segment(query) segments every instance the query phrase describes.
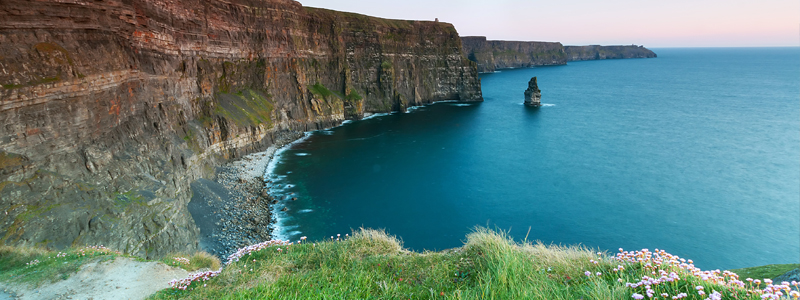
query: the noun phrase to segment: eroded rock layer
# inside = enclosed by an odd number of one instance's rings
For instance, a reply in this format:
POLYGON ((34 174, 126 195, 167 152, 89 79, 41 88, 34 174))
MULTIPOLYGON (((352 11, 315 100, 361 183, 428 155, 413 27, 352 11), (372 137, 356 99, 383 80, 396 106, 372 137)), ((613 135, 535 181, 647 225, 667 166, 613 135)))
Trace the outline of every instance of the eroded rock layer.
POLYGON ((498 69, 521 68, 537 66, 554 65, 562 65, 567 63, 566 55, 562 44, 557 42, 534 42, 512 41, 493 41, 481 36, 474 36, 472 37, 461 37, 463 49, 465 54, 471 60, 477 63, 479 72, 492 72, 498 69))
POLYGON ((557 42, 548 42, 500 41, 488 40, 482 36, 461 37, 463 50, 468 59, 477 63, 478 72, 493 72, 500 69, 527 68, 536 66, 563 65, 570 61, 633 58, 653 58, 657 55, 652 51, 641 46, 632 45, 624 46, 601 46, 597 45, 585 46, 565 46, 557 42))
POLYGON ((156 257, 170 252, 196 250, 198 230, 186 208, 190 195, 190 183, 199 178, 213 176, 215 167, 229 160, 297 137, 300 132, 333 126, 346 119, 360 119, 365 112, 403 111, 406 107, 447 99, 482 101, 476 66, 462 56, 460 39, 453 26, 447 23, 391 20, 305 7, 291 0, 134 0, 110 1, 68 0, 58 1, 0 0, 0 223, 0 244, 37 245, 58 248, 74 245, 101 244, 141 256, 156 257))
POLYGON ((652 51, 642 46, 633 45, 611 46, 589 45, 591 46, 565 46, 565 50, 568 61, 594 60, 611 59, 644 58, 654 58, 658 56, 652 51))

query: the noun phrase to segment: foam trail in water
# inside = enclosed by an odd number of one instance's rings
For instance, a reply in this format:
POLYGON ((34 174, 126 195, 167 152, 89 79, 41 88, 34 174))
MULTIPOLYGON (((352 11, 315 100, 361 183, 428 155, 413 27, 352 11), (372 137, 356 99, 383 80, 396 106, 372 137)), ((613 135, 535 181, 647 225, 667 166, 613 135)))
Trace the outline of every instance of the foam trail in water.
MULTIPOLYGON (((274 185, 270 187, 270 191, 275 194, 276 198, 283 198, 283 192, 294 187, 292 184, 288 184, 281 186, 276 183, 283 181, 287 176, 275 174, 275 170, 285 151, 289 149, 294 145, 302 142, 308 139, 313 134, 310 132, 306 132, 304 136, 276 150, 272 158, 267 166, 263 176, 265 180, 272 180, 274 185)), ((291 218, 286 212, 280 211, 284 206, 272 205, 271 210, 271 214, 274 220, 274 224, 271 226, 272 230, 272 239, 288 240, 291 236, 286 233, 289 228, 285 228, 285 222, 291 218)))
POLYGON ((378 117, 383 116, 389 115, 391 113, 374 113, 367 115, 361 120, 366 120, 378 117))
POLYGON ((296 156, 307 156, 311 154, 308 153, 295 153, 296 156))

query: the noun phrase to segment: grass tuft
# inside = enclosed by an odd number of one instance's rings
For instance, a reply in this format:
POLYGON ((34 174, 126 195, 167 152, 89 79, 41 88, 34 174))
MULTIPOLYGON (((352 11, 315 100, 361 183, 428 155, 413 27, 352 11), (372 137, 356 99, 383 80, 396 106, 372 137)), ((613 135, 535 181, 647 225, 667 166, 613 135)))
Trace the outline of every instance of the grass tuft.
POLYGON ((188 271, 207 270, 219 270, 221 266, 220 259, 202 250, 190 255, 181 253, 168 255, 161 259, 160 261, 168 265, 181 268, 188 271))

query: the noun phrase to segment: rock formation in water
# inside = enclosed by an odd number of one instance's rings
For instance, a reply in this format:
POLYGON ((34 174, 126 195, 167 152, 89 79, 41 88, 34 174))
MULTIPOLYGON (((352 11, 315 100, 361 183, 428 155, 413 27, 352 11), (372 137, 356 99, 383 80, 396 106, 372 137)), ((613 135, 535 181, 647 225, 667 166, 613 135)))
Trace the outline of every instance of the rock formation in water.
POLYGON ((481 36, 461 37, 463 50, 467 58, 477 63, 479 72, 492 72, 500 69, 523 68, 536 66, 563 65, 570 61, 619 58, 643 58, 656 57, 656 54, 642 46, 565 46, 557 42, 490 41, 481 36))
POLYGON ((524 93, 525 98, 524 99, 524 103, 526 106, 537 107, 541 106, 540 98, 541 100, 541 92, 538 86, 537 81, 537 77, 532 77, 529 82, 528 87, 524 93))
POLYGON ((521 68, 537 66, 554 65, 562 65, 567 63, 566 56, 563 45, 557 42, 532 42, 510 41, 488 41, 486 37, 478 36, 461 37, 464 54, 471 60, 477 63, 479 72, 492 72, 498 69, 521 68))
POLYGON ((302 132, 335 126, 346 119, 360 119, 365 112, 404 111, 407 107, 441 100, 482 101, 476 66, 462 56, 460 39, 454 27, 448 23, 380 19, 357 14, 304 7, 292 0, 211 0, 161 1, 157 0, 61 1, 4 0, 0 2, 0 157, 0 244, 61 248, 73 245, 101 244, 136 255, 150 257, 197 249, 198 230, 187 209, 192 181, 213 176, 215 167, 233 158, 302 136, 302 132))
POLYGON ((644 58, 654 58, 658 56, 652 51, 642 46, 633 45, 621 46, 609 46, 592 45, 588 46, 565 46, 565 50, 568 61, 594 60, 611 59, 644 58))

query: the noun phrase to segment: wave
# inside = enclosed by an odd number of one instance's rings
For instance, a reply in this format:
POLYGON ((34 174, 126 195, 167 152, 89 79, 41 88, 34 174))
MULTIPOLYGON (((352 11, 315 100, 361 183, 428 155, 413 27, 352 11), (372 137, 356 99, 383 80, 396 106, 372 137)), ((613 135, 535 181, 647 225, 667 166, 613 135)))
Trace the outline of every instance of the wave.
POLYGON ((474 104, 464 103, 459 103, 457 104, 450 104, 450 106, 462 107, 471 106, 474 104))
POLYGON ((304 153, 300 152, 302 153, 295 153, 296 156, 307 156, 311 154, 307 153, 304 153))
POLYGON ((299 213, 308 213, 313 212, 313 209, 303 209, 299 211, 297 212, 299 213))
POLYGON ((381 136, 386 134, 386 132, 380 134, 368 137, 360 138, 356 138, 348 139, 348 141, 355 141, 362 140, 366 140, 381 136))
POLYGON ((366 115, 368 113, 365 113, 365 114, 366 116, 360 120, 366 120, 378 117, 389 115, 391 113, 370 113, 369 115, 366 115))

